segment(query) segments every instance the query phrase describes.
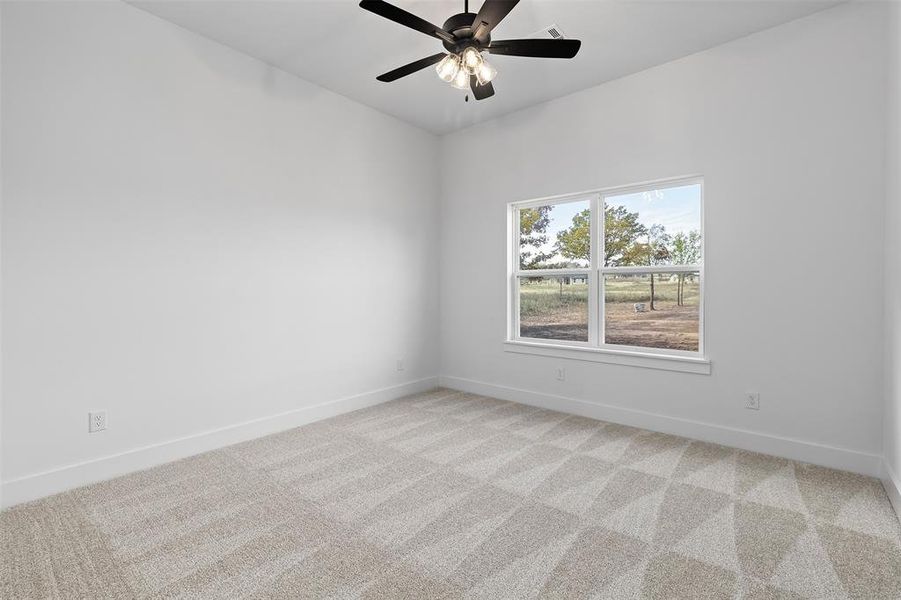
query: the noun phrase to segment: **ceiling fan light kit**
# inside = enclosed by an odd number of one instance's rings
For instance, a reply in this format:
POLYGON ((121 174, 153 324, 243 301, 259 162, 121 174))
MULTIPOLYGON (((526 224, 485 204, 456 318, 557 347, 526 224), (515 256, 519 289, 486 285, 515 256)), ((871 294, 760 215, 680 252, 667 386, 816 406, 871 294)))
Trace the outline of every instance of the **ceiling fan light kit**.
POLYGON ((478 50, 471 46, 466 48, 461 56, 452 53, 445 56, 436 67, 436 71, 440 79, 451 84, 458 89, 467 89, 471 88, 470 77, 475 75, 477 85, 483 86, 492 81, 497 74, 497 70, 486 61, 478 50))
POLYGON ((528 39, 492 41, 491 32, 516 5, 519 0, 485 0, 478 14, 468 12, 468 0, 464 0, 464 12, 451 16, 441 28, 383 0, 362 0, 359 5, 366 10, 442 41, 446 51, 413 62, 378 76, 378 81, 391 82, 436 64, 436 71, 440 79, 461 90, 470 89, 477 101, 493 96, 495 92, 492 83, 498 72, 484 57, 483 53, 545 58, 574 58, 582 43, 578 40, 558 39, 528 39))

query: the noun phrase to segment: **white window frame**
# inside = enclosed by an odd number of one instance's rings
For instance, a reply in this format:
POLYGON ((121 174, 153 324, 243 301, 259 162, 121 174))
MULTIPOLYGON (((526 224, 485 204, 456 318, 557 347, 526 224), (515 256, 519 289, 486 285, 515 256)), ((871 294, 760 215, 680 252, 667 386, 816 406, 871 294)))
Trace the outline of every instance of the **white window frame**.
POLYGON ((705 334, 706 240, 704 200, 704 179, 700 176, 686 176, 615 187, 509 203, 507 207, 508 235, 508 318, 505 350, 514 353, 643 367, 702 374, 710 374, 711 367, 705 348, 705 334), (694 265, 676 265, 604 267, 601 250, 604 246, 604 233, 601 220, 608 197, 688 185, 699 185, 701 218, 701 263, 694 265), (682 273, 699 273, 699 348, 697 352, 608 344, 604 343, 605 318, 603 296, 604 275, 612 273, 627 275, 641 274, 682 273), (526 270, 520 269, 519 255, 520 249, 519 209, 555 205, 589 200, 591 213, 590 232, 590 265, 586 268, 526 270), (588 342, 547 340, 519 336, 520 277, 556 277, 570 275, 587 276, 589 290, 588 299, 589 323, 588 342))

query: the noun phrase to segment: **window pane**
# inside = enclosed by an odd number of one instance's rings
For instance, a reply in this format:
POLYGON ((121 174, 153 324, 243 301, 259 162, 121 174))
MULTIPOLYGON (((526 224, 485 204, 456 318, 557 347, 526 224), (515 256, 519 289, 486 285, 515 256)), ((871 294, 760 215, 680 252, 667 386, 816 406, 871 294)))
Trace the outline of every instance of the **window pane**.
POLYGON ((588 275, 542 278, 520 277, 520 320, 519 327, 520 337, 588 342, 588 275))
POLYGON ((519 209, 520 239, 520 269, 539 269, 588 267, 590 259, 590 205, 588 200, 519 209))
POLYGON ((605 201, 604 266, 669 265, 693 265, 701 263, 701 188, 699 184, 688 185, 606 197, 605 201))
POLYGON ((605 322, 605 343, 610 344, 663 349, 694 351, 699 351, 699 325, 700 279, 699 273, 657 273, 652 275, 623 275, 609 274, 604 276, 605 322))

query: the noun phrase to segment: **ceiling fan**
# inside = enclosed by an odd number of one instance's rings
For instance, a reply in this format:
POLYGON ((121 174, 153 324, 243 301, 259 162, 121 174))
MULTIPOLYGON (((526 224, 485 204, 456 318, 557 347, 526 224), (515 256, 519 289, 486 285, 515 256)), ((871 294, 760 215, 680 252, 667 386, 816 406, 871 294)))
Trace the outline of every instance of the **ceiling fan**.
POLYGON ((551 58, 574 58, 582 44, 579 40, 561 39, 524 39, 491 41, 491 32, 517 4, 519 0, 486 0, 477 14, 468 11, 468 0, 464 0, 464 12, 452 16, 439 27, 383 0, 361 0, 360 7, 395 22, 441 40, 446 51, 413 62, 378 76, 378 81, 391 82, 437 63, 436 69, 440 78, 459 89, 470 89, 477 101, 493 96, 495 92, 491 82, 498 72, 482 56, 483 52, 502 55, 551 58))

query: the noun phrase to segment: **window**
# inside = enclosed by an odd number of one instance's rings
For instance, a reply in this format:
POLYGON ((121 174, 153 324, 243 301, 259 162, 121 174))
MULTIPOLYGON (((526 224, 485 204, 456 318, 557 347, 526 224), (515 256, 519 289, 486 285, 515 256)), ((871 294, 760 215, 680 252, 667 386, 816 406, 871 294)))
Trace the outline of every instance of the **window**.
POLYGON ((508 339, 509 350, 542 354, 534 348, 549 350, 551 355, 640 365, 643 357, 652 359, 648 366, 709 373, 703 346, 703 182, 698 177, 528 202, 511 204, 510 329, 508 339), (675 367, 661 360, 695 364, 688 367, 675 367), (611 354, 631 357, 627 361, 611 358, 611 354), (582 351, 581 355, 560 353, 572 350, 582 351))

